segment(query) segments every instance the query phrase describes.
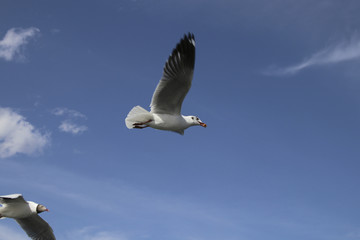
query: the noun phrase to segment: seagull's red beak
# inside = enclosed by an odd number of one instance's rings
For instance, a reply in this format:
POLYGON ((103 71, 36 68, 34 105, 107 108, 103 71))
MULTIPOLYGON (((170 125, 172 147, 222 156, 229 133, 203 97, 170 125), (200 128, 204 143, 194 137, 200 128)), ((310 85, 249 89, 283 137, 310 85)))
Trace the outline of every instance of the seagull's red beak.
POLYGON ((202 122, 198 123, 201 124, 199 125, 205 128, 208 126, 204 123, 202 122))
POLYGON ((46 209, 44 210, 49 212, 49 209, 46 209))

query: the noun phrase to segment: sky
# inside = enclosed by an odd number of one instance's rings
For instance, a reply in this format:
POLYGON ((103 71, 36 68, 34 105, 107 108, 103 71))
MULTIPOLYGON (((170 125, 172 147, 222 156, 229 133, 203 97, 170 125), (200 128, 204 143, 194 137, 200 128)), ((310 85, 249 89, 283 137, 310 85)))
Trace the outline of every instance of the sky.
MULTIPOLYGON (((158 0, 50 1, 2 0, 0 13, 0 195, 22 193, 25 199, 45 205, 51 211, 40 214, 52 227, 58 240, 353 240, 360 239, 360 194, 358 187, 360 180, 360 94, 360 3, 356 0, 341 1, 337 0, 272 0, 178 1, 158 0), (184 101, 182 111, 183 115, 196 115, 207 124, 208 128, 192 127, 186 130, 184 135, 152 129, 126 129, 124 119, 133 106, 140 105, 148 110, 154 89, 161 77, 165 61, 179 40, 188 32, 194 33, 196 41, 196 61, 192 87, 184 101)), ((29 238, 13 219, 1 219, 0 224, 0 240, 24 240, 29 238)))

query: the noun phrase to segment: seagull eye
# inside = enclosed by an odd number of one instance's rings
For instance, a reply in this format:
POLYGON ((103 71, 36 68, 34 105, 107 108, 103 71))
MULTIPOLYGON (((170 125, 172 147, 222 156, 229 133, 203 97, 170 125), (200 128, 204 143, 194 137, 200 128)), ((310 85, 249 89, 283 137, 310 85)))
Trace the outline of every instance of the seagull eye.
POLYGON ((197 120, 199 120, 198 116, 196 119, 197 120))
POLYGON ((194 121, 194 117, 190 117, 193 119, 194 121))

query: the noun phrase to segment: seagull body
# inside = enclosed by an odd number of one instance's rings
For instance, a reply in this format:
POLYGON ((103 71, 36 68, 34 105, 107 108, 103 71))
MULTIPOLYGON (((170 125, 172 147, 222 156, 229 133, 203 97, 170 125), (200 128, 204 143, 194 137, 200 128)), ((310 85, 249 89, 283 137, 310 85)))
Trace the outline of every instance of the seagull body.
POLYGON ((126 125, 129 129, 136 128, 140 129, 148 127, 176 132, 182 135, 184 134, 184 130, 191 126, 199 125, 205 127, 207 126, 197 116, 185 116, 181 115, 181 109, 182 103, 191 86, 193 76, 195 60, 195 42, 194 35, 189 33, 182 38, 167 60, 164 68, 163 75, 154 92, 150 106, 151 110, 150 112, 139 106, 136 106, 130 111, 125 120, 126 125))
POLYGON ((56 239, 53 233, 53 231, 49 224, 37 214, 48 210, 45 206, 31 201, 25 201, 21 194, 12 194, 10 195, 0 196, 0 203, 3 207, 0 207, 0 218, 14 218, 32 240, 54 240, 56 239))

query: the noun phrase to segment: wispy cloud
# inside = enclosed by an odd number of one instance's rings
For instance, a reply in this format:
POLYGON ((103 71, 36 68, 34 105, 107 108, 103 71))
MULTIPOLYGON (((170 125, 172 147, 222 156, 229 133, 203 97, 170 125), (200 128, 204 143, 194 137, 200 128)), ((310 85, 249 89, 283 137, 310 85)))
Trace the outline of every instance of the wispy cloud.
POLYGON ((35 37, 41 31, 37 28, 33 27, 25 29, 19 28, 12 28, 8 30, 4 37, 0 42, 0 58, 2 58, 6 60, 7 61, 11 61, 15 59, 22 59, 25 57, 22 53, 22 51, 30 39, 35 37))
POLYGON ((43 134, 34 128, 34 126, 27 122, 25 118, 11 109, 9 108, 0 108, 0 158, 10 157, 18 153, 28 154, 29 155, 37 152, 41 152, 45 146, 50 142, 49 134, 43 134))
MULTIPOLYGON (((303 236, 305 231, 319 239, 329 239, 318 236, 319 228, 328 229, 327 224, 317 224, 327 216, 319 215, 310 208, 305 207, 301 204, 295 205, 294 218, 289 219, 287 215, 278 215, 272 216, 274 212, 264 213, 259 209, 254 210, 253 206, 248 207, 219 205, 214 202, 203 199, 197 199, 184 193, 160 192, 145 186, 133 185, 129 181, 109 176, 101 178, 91 175, 86 176, 80 173, 53 166, 40 165, 28 162, 13 162, 5 159, 2 163, 2 169, 7 169, 2 173, 0 185, 4 195, 16 192, 22 193, 27 199, 43 203, 52 210, 49 214, 42 216, 53 228, 58 240, 129 240, 162 239, 186 240, 245 239, 249 236, 257 233, 259 228, 267 232, 279 229, 303 236), (305 215, 313 220, 308 223, 296 218, 305 215), (42 174, 33 174, 38 172, 42 174)), ((337 239, 351 239, 345 237, 337 239)))
POLYGON ((70 109, 62 107, 59 107, 52 110, 52 113, 57 116, 66 116, 72 118, 82 118, 86 119, 86 116, 83 114, 75 110, 70 109))
MULTIPOLYGON (((124 234, 118 232, 112 231, 106 231, 98 229, 98 227, 84 227, 78 230, 74 230, 65 234, 58 234, 57 239, 70 240, 75 240, 73 239, 82 240, 129 240, 124 234)), ((17 229, 13 229, 7 226, 0 226, 0 240, 28 240, 28 238, 19 225, 17 229)), ((15 221, 10 219, 5 220, 8 221, 15 221)))
POLYGON ((346 237, 353 239, 360 239, 360 231, 359 229, 355 229, 355 230, 346 234, 346 237))
POLYGON ((99 231, 97 228, 93 227, 86 227, 79 230, 73 232, 69 234, 69 239, 88 240, 129 240, 124 235, 116 232, 104 231, 99 231))
POLYGON ((64 120, 59 127, 60 131, 74 134, 75 135, 80 134, 84 132, 88 129, 87 126, 83 125, 78 125, 74 123, 69 120, 64 120))
POLYGON ((88 127, 84 125, 81 125, 74 122, 78 119, 87 119, 87 117, 83 114, 75 110, 70 109, 66 108, 62 108, 58 107, 60 108, 56 108, 51 111, 53 115, 60 116, 66 117, 64 118, 66 119, 62 121, 59 127, 60 131, 73 134, 74 135, 80 134, 88 130, 88 127))
MULTIPOLYGON (((185 223, 185 225, 179 225, 178 228, 185 228, 189 222, 201 223, 202 227, 214 226, 232 226, 232 223, 228 221, 226 215, 222 214, 213 206, 209 206, 204 203, 191 200, 183 197, 170 195, 152 191, 138 186, 134 186, 119 179, 103 179, 91 178, 58 168, 41 166, 40 170, 38 166, 31 165, 28 163, 18 163, 11 161, 3 161, 2 166, 8 170, 2 176, 3 180, 0 183, 0 188, 4 187, 14 189, 31 189, 32 195, 36 189, 37 198, 40 199, 44 196, 53 198, 59 200, 59 206, 48 206, 51 208, 63 208, 63 204, 67 206, 67 212, 76 212, 80 214, 82 210, 87 211, 92 211, 91 215, 97 218, 106 217, 117 221, 124 221, 124 219, 138 219, 139 226, 152 225, 155 217, 157 223, 162 222, 161 219, 167 219, 166 221, 176 224, 185 223), (31 177, 35 171, 42 171, 35 179, 31 177), (55 178, 52 176, 61 176, 61 178, 55 178), (16 178, 10 178, 16 174, 16 178)), ((116 239, 132 239, 134 233, 127 228, 125 236, 122 232, 107 232, 107 229, 99 229, 86 229, 82 232, 82 236, 96 236, 97 238, 83 238, 87 240, 100 240, 109 238, 109 240, 116 239)), ((25 195, 26 193, 21 190, 17 190, 25 195)), ((83 239, 81 238, 68 238, 71 239, 83 239)), ((70 230, 69 234, 74 232, 70 230)))
POLYGON ((54 28, 50 30, 52 34, 58 34, 62 31, 60 29, 54 28))
POLYGON ((351 60, 360 59, 360 35, 355 35, 349 40, 343 41, 335 45, 331 46, 319 51, 297 64, 282 68, 273 67, 266 71, 266 74, 271 75, 287 75, 294 74, 306 68, 319 65, 324 65, 337 63, 351 60))
MULTIPOLYGON (((0 225, 0 239, 3 240, 26 240, 28 239, 25 234, 21 234, 14 230, 8 227, 0 225)), ((20 226, 19 227, 20 229, 20 226)))

